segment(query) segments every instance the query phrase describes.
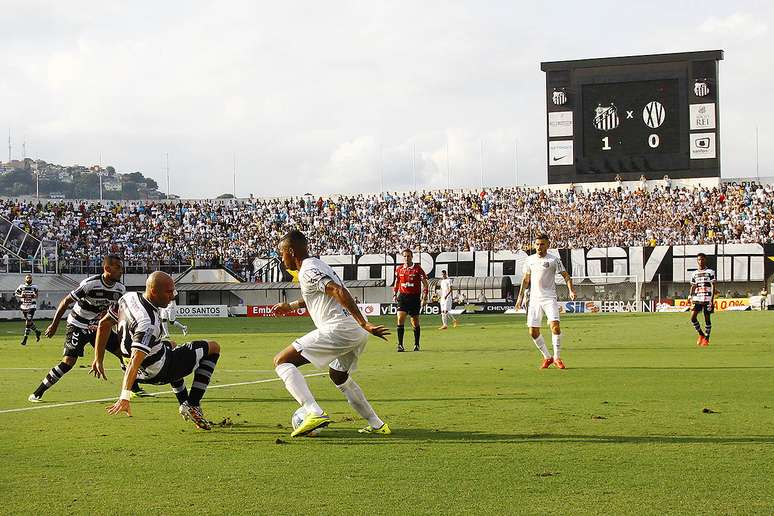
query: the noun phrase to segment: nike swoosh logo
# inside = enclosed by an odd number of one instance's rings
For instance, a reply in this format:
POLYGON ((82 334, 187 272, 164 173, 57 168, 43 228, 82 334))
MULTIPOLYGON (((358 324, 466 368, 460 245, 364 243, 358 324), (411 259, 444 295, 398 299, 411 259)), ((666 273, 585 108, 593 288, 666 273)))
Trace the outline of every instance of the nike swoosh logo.
POLYGON ((567 155, 563 155, 565 156, 557 157, 553 157, 553 161, 558 161, 567 157, 567 155))

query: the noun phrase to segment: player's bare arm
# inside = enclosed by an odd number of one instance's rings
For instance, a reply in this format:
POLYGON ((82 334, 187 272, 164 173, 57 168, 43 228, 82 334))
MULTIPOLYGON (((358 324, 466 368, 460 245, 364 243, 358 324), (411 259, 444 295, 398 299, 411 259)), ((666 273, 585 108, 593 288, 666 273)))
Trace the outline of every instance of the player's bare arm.
POLYGON ((421 304, 422 306, 426 305, 429 291, 429 283, 426 277, 422 275, 421 279, 422 287, 421 304))
POLYGON ((106 347, 109 337, 111 331, 116 322, 110 315, 106 314, 99 322, 97 328, 94 349, 94 358, 89 373, 98 378, 107 379, 104 369, 104 356, 106 347))
POLYGON ((356 303, 347 289, 333 281, 329 281, 325 289, 325 293, 332 297, 348 311, 361 327, 373 335, 386 340, 386 336, 390 334, 389 330, 383 326, 377 326, 367 321, 360 311, 356 303))
POLYGON ((574 288, 573 282, 571 277, 567 271, 562 271, 561 274, 565 281, 568 288, 570 299, 574 301, 576 298, 576 292, 574 288))
POLYGON ((69 294, 62 299, 58 305, 52 321, 50 325, 46 329, 44 333, 46 337, 51 338, 56 334, 59 324, 65 312, 75 301, 69 294))
POLYGON ((134 349, 128 366, 124 376, 121 394, 118 400, 111 406, 106 408, 108 414, 113 415, 124 412, 131 418, 130 396, 131 398, 131 388, 135 381, 140 366, 147 355, 146 353, 136 349, 134 349))
POLYGON ((273 312, 278 315, 284 315, 294 310, 305 307, 306 305, 302 297, 290 303, 285 302, 276 304, 271 308, 273 312))
POLYGON ((530 281, 530 273, 525 273, 522 280, 518 295, 516 300, 515 307, 516 310, 520 310, 523 306, 524 302, 524 294, 529 287, 530 281))

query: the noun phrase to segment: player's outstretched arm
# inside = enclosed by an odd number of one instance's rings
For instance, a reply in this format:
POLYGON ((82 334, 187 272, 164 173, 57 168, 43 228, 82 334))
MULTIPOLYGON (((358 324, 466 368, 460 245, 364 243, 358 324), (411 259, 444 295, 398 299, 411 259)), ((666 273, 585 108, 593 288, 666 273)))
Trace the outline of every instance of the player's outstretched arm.
POLYGON ((52 321, 50 325, 46 329, 44 333, 46 337, 50 338, 54 336, 58 328, 59 323, 65 312, 74 302, 74 299, 68 294, 62 299, 58 305, 52 321))
POLYGON ((89 373, 99 379, 100 378, 107 380, 103 365, 106 346, 112 329, 116 322, 111 316, 106 314, 99 322, 97 328, 94 347, 94 358, 89 373))
POLYGON ((118 400, 111 406, 106 408, 108 414, 113 415, 124 412, 131 418, 131 409, 130 404, 131 392, 131 388, 135 381, 139 368, 147 354, 137 349, 134 349, 128 366, 124 376, 121 394, 118 400))
POLYGON ((571 277, 567 271, 562 271, 561 274, 564 279, 568 288, 570 298, 573 302, 576 298, 576 292, 574 288, 573 282, 571 277))
POLYGON ((284 302, 276 304, 271 308, 273 312, 278 315, 284 315, 294 310, 305 307, 305 301, 301 298, 289 303, 284 302))
POLYGON ((383 326, 377 326, 367 321, 360 311, 356 303, 347 289, 333 281, 329 281, 325 288, 325 293, 334 298, 338 303, 350 313, 360 326, 373 335, 386 340, 386 336, 390 334, 389 330, 383 326))
POLYGON ((529 286, 530 282, 530 272, 525 272, 520 286, 519 293, 516 300, 515 307, 514 307, 517 311, 523 308, 524 300, 524 294, 529 286))

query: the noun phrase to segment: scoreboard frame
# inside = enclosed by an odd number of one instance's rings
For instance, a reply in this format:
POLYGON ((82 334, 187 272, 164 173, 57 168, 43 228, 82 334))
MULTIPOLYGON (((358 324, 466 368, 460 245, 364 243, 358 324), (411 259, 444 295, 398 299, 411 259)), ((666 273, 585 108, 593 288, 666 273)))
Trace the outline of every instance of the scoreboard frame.
POLYGON ((718 64, 723 58, 723 50, 706 51, 545 62, 541 62, 541 69, 546 75, 546 152, 548 184, 613 181, 618 174, 625 180, 637 180, 643 175, 649 180, 660 179, 666 174, 673 178, 720 177, 720 117, 718 64), (656 120, 650 118, 652 112, 663 112, 662 101, 632 104, 633 89, 642 88, 645 96, 649 85, 666 87, 677 112, 672 109, 666 111, 669 127, 669 137, 680 139, 660 146, 665 135, 650 127, 665 128, 663 114, 656 120), (619 87, 621 98, 633 105, 616 106, 616 93, 609 93, 609 101, 593 105, 584 105, 584 91, 588 103, 594 91, 614 91, 619 87), (605 152, 587 153, 591 137, 601 139, 605 152))

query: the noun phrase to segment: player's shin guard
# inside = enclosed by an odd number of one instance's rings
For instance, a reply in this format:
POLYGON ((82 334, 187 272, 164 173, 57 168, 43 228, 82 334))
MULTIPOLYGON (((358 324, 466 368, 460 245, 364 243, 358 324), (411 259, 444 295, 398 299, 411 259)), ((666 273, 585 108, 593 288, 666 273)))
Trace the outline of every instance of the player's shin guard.
POLYGON ((700 336, 705 336, 705 335, 701 328, 700 324, 697 320, 693 320, 692 323, 695 329, 700 336))
POLYGON ((405 326, 403 325, 399 325, 398 324, 397 329, 398 346, 403 348, 403 341, 405 330, 405 326))
POLYGON ((373 428, 380 428, 384 423, 377 415, 368 401, 359 385, 349 376, 346 381, 337 387, 344 395, 353 408, 362 418, 366 419, 373 428))
POLYGON ((205 393, 219 358, 219 354, 215 353, 207 356, 199 363, 199 367, 194 372, 194 377, 191 389, 188 398, 189 405, 193 407, 199 406, 202 398, 205 393))
POLYGON ((69 371, 71 370, 72 366, 62 362, 51 369, 34 392, 36 397, 41 397, 45 391, 52 387, 56 383, 69 371))
POLYGON ((548 351, 546 347, 544 339, 542 335, 540 335, 536 338, 533 338, 534 343, 541 353, 544 358, 550 358, 551 356, 548 351))
POLYGON ((183 379, 182 379, 171 382, 170 384, 179 404, 183 404, 184 402, 188 401, 188 393, 183 379))
POLYGON ((555 360, 560 359, 561 345, 561 334, 552 334, 552 338, 553 352, 554 352, 553 357, 555 360))
POLYGON ((279 364, 275 369, 276 373, 283 381, 287 390, 299 404, 305 407, 308 413, 312 413, 319 416, 324 413, 312 394, 304 377, 295 365, 288 363, 279 364))
POLYGON ((710 322, 707 322, 705 325, 705 336, 708 340, 710 337, 712 326, 710 322))

